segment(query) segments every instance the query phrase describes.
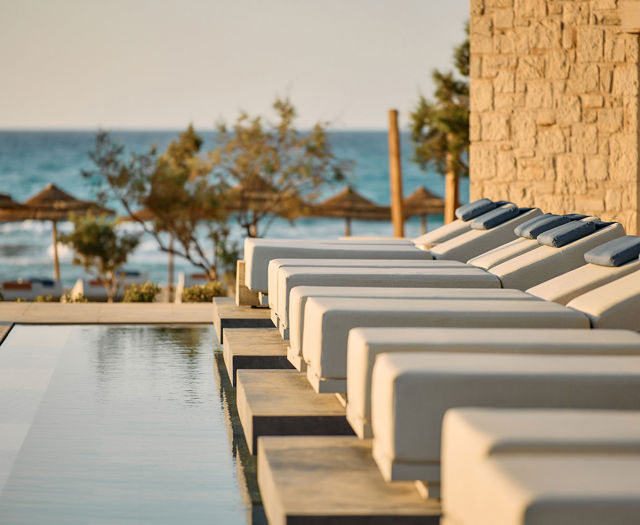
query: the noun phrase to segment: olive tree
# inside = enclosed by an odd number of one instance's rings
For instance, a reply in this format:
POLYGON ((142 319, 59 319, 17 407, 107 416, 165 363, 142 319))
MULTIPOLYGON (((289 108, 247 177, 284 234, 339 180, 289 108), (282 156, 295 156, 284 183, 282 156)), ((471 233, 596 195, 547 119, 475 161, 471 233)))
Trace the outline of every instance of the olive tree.
POLYGON ((210 154, 213 172, 232 186, 229 195, 229 209, 234 212, 237 220, 248 236, 255 237, 265 233, 274 218, 278 216, 293 220, 304 213, 309 203, 318 197, 326 184, 343 180, 352 163, 337 158, 333 152, 326 131, 327 122, 318 122, 309 131, 301 132, 294 127, 296 111, 290 100, 277 98, 273 105, 277 120, 271 123, 258 116, 251 117, 243 111, 231 126, 221 121, 217 127, 217 146, 210 154))
POLYGON ((73 232, 61 236, 61 241, 71 247, 74 253, 73 264, 81 266, 89 273, 103 284, 107 292, 108 302, 113 302, 118 293, 121 283, 121 276, 119 271, 139 243, 139 236, 118 232, 115 222, 102 217, 98 218, 90 215, 84 217, 71 215, 71 220, 74 227, 73 232))

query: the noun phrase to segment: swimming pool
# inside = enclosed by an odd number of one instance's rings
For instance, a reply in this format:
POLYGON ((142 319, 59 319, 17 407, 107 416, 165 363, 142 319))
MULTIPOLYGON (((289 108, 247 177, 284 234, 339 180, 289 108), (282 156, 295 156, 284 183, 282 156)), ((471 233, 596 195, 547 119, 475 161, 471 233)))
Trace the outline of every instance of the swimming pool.
POLYGON ((255 483, 255 464, 244 448, 228 397, 234 394, 226 385, 226 372, 220 369, 215 335, 212 326, 100 326, 15 326, 0 348, 0 523, 93 523, 122 522, 243 524, 263 521, 255 483))

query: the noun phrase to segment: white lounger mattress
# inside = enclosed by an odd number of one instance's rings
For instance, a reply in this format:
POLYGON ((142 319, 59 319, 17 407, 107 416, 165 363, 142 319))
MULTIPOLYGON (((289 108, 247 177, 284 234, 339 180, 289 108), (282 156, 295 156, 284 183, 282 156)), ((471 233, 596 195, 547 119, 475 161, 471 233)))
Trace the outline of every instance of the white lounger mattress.
POLYGON ((429 252, 417 248, 409 242, 397 243, 386 243, 375 244, 363 242, 345 242, 324 243, 311 241, 307 244, 300 240, 282 244, 279 239, 264 239, 254 240, 245 240, 245 283, 253 291, 267 292, 268 286, 268 279, 267 274, 269 261, 276 258, 293 258, 318 259, 322 258, 337 259, 404 259, 427 260, 432 258, 429 252))
POLYGON ((476 478, 478 469, 489 459, 506 454, 531 456, 550 454, 640 454, 640 412, 621 411, 544 409, 502 409, 462 408, 447 411, 444 418, 442 437, 442 486, 443 512, 451 522, 471 523, 477 511, 477 487, 482 483, 476 478))
POLYGON ((297 286, 343 286, 356 287, 360 286, 371 287, 427 288, 431 287, 452 288, 501 288, 500 280, 496 277, 481 269, 468 266, 454 267, 446 266, 430 266, 414 268, 390 268, 328 267, 324 268, 316 267, 285 267, 280 269, 278 278, 277 309, 276 314, 284 327, 288 327, 288 315, 290 295, 290 291, 297 286))
POLYGON ((535 300, 496 300, 482 299, 471 301, 449 300, 375 298, 364 301, 358 298, 309 297, 304 314, 304 328, 302 350, 309 380, 316 391, 346 393, 347 340, 350 329, 360 327, 444 327, 583 328, 589 328, 589 320, 584 314, 558 304, 535 300))
POLYGON ((347 419, 360 439, 372 437, 371 424, 371 386, 374 363, 378 355, 385 353, 429 352, 501 354, 600 355, 640 355, 640 335, 631 331, 619 330, 547 329, 495 328, 358 328, 350 330, 348 341, 347 366, 347 419))
POLYGON ((290 309, 289 313, 290 325, 288 356, 290 362, 300 371, 305 371, 302 349, 302 342, 304 331, 304 313, 307 302, 310 297, 359 298, 363 301, 376 298, 411 299, 435 299, 461 300, 465 301, 483 299, 518 300, 540 300, 520 290, 502 289, 448 288, 398 288, 376 287, 336 287, 314 286, 299 286, 292 289, 290 293, 290 309))
MULTIPOLYGON (((473 516, 473 525, 637 525, 640 514, 640 454, 552 454, 506 455, 493 458, 483 464, 477 475, 478 482, 474 490, 473 516)), ((444 519, 441 523, 459 525, 458 521, 444 519)))
POLYGON ((566 408, 636 410, 640 409, 640 356, 562 356, 431 353, 380 354, 374 366, 372 388, 373 455, 386 480, 420 480, 439 483, 442 420, 447 410, 464 406, 507 408, 566 408))
POLYGON ((298 267, 327 268, 331 267, 342 268, 354 267, 363 268, 427 268, 431 267, 444 268, 466 268, 467 265, 458 261, 434 260, 410 260, 388 259, 312 259, 281 258, 271 260, 268 267, 268 293, 269 307, 273 309, 277 309, 277 299, 279 272, 280 268, 293 267, 298 267))

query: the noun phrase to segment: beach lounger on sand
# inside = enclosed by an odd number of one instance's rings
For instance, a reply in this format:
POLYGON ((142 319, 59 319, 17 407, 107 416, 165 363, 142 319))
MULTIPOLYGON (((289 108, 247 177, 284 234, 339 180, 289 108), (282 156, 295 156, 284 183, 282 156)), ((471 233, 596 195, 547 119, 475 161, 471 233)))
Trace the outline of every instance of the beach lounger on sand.
MULTIPOLYGON (((449 410, 444 417, 442 436, 442 489, 443 513, 449 523, 475 523, 485 496, 478 488, 484 483, 477 479, 478 471, 489 460, 510 456, 529 457, 554 455, 559 458, 577 454, 587 457, 591 455, 640 455, 640 412, 626 411, 525 409, 516 410, 511 409, 462 408, 449 410)), ((592 471, 590 477, 602 481, 598 471, 592 471)))
POLYGON ((7 281, 0 283, 0 291, 5 301, 13 301, 17 299, 21 299, 31 301, 35 300, 39 296, 45 297, 49 296, 55 300, 59 300, 63 293, 63 287, 61 282, 49 279, 32 278, 27 280, 11 281, 7 281))
MULTIPOLYGON (((270 260, 277 258, 306 258, 355 259, 359 258, 372 259, 432 259, 430 252, 418 248, 408 240, 358 241, 339 241, 260 239, 246 238, 244 246, 245 272, 245 283, 249 289, 263 293, 267 291, 267 269, 270 260)), ((542 213, 537 209, 520 209, 510 203, 506 203, 483 215, 476 216, 469 224, 476 224, 477 232, 469 241, 473 244, 479 243, 481 237, 487 250, 493 248, 515 238, 512 230, 519 224, 542 213)))
POLYGON ((386 328, 356 328, 349 332, 347 360, 347 419, 360 439, 372 437, 371 424, 371 387, 373 368, 377 356, 386 353, 460 353, 503 354, 580 355, 640 355, 640 334, 630 331, 620 330, 542 329, 472 328, 418 328, 408 329, 386 328))
MULTIPOLYGON (((500 285, 504 288, 515 288, 524 290, 541 282, 583 265, 585 253, 599 245, 624 234, 623 228, 618 223, 602 223, 597 220, 588 219, 569 222, 545 231, 539 235, 547 245, 525 237, 520 239, 528 244, 525 252, 490 268, 486 273, 500 278, 500 285)), ((277 282, 277 289, 270 288, 270 295, 276 295, 273 316, 284 329, 289 328, 288 317, 288 307, 290 291, 296 286, 309 285, 342 286, 385 286, 384 282, 376 284, 375 271, 371 270, 356 283, 350 283, 349 278, 332 268, 319 267, 308 267, 288 268, 284 265, 278 270, 277 279, 272 279, 271 283, 277 282)), ((443 287, 453 286, 445 278, 441 278, 434 286, 443 287)), ((492 257, 494 261, 506 259, 507 255, 499 256, 499 250, 494 250, 492 257)), ((505 250, 513 255, 512 247, 506 244, 505 250)), ((278 265, 277 259, 270 264, 272 268, 278 265)), ((591 286, 600 284, 596 279, 591 286)), ((489 265, 489 260, 484 260, 485 265, 489 265)), ((429 262, 425 262, 426 267, 430 266, 429 262)), ((467 267, 477 267, 471 264, 467 267)), ((353 260, 354 266, 358 264, 353 260)))
POLYGON ((489 289, 430 288, 387 288, 365 287, 328 287, 300 286, 292 289, 290 296, 291 305, 290 310, 291 326, 295 327, 290 334, 288 353, 288 360, 300 371, 307 371, 302 355, 302 341, 304 330, 303 316, 306 303, 309 297, 333 297, 358 298, 365 302, 373 298, 386 298, 401 299, 405 298, 424 299, 444 299, 465 301, 483 299, 518 300, 539 300, 539 299, 519 290, 489 289))
POLYGON ((591 250, 585 254, 586 264, 566 273, 542 283, 527 290, 531 294, 547 300, 565 304, 578 296, 640 269, 640 260, 637 256, 640 252, 640 237, 634 236, 624 236, 608 242, 591 250))
POLYGON ((599 525, 607 524, 636 525, 640 514, 640 454, 598 454, 577 452, 569 454, 527 454, 503 455, 484 462, 476 474, 477 484, 474 490, 473 521, 456 521, 445 518, 439 522, 443 525, 599 525))
POLYGON ((387 353, 379 356, 373 369, 372 394, 373 455, 385 480, 421 480, 431 487, 440 483, 440 459, 442 422, 446 410, 459 407, 607 409, 640 410, 640 356, 513 355, 444 353, 387 353))
POLYGON ((368 298, 366 302, 356 298, 311 297, 307 299, 303 318, 302 354, 307 366, 307 376, 317 392, 345 392, 347 345, 348 331, 355 327, 446 327, 545 328, 620 328, 640 331, 640 270, 576 298, 565 307, 557 304, 544 301, 518 301, 482 300, 465 302, 448 300, 368 298))

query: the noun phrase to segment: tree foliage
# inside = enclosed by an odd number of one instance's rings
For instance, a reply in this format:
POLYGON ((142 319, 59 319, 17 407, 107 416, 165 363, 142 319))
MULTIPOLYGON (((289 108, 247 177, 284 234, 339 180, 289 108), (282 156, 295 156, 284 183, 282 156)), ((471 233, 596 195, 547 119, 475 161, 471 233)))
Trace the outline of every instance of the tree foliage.
POLYGON ((454 61, 459 77, 450 71, 446 72, 432 71, 432 78, 436 87, 432 101, 421 95, 416 108, 410 115, 411 121, 411 133, 414 150, 413 160, 424 169, 430 166, 443 175, 452 169, 456 177, 468 176, 469 171, 467 163, 469 139, 469 87, 468 83, 469 67, 469 42, 467 25, 465 29, 467 36, 464 42, 454 49, 454 61))
POLYGON ((214 172, 232 185, 229 195, 230 208, 234 211, 238 222, 248 236, 254 237, 264 233, 273 219, 278 216, 292 220, 302 214, 309 203, 319 196, 324 185, 331 182, 344 180, 346 172, 352 167, 349 162, 337 159, 331 149, 323 122, 316 123, 309 132, 301 133, 294 126, 296 111, 291 102, 286 99, 276 99, 273 108, 278 118, 275 123, 265 122, 261 116, 252 117, 243 112, 231 126, 221 121, 217 127, 217 147, 210 155, 214 172))
POLYGON ((233 266, 237 257, 237 247, 228 241, 230 232, 227 224, 228 210, 225 203, 228 189, 226 182, 211 173, 211 164, 198 155, 203 141, 190 125, 177 139, 171 142, 164 154, 158 156, 154 147, 142 154, 131 154, 127 159, 123 146, 115 143, 106 131, 99 132, 93 149, 89 154, 97 169, 82 172, 84 176, 98 183, 98 197, 105 201, 110 194, 116 197, 130 216, 139 222, 147 233, 153 236, 161 250, 175 253, 201 268, 213 279, 217 278, 219 272, 233 266), (206 232, 206 237, 212 241, 214 249, 209 251, 202 243, 201 228, 206 232), (136 215, 139 209, 144 209, 148 217, 136 215))
POLYGON ((139 243, 139 237, 131 234, 122 234, 117 231, 115 223, 103 217, 99 218, 89 215, 85 217, 71 215, 71 220, 75 229, 69 234, 61 235, 61 241, 71 247, 74 253, 73 260, 73 265, 80 265, 104 285, 107 291, 108 301, 112 302, 117 295, 121 282, 120 269, 126 262, 129 256, 139 243))

